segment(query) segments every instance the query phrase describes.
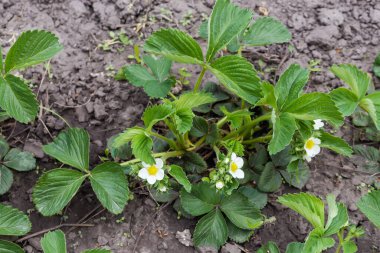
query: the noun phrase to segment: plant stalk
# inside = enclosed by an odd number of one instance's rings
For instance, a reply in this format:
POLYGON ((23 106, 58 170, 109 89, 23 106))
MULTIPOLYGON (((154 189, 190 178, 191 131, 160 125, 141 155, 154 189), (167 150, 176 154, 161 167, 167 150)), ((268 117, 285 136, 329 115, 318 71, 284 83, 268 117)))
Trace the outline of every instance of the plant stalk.
POLYGON ((202 70, 194 87, 194 90, 192 91, 196 92, 198 91, 201 84, 201 83, 206 71, 206 68, 204 67, 202 67, 202 70))
POLYGON ((243 141, 242 144, 248 144, 259 143, 264 142, 264 143, 272 139, 272 135, 268 135, 266 136, 258 137, 256 138, 243 141))
POLYGON ((168 138, 164 136, 154 132, 150 132, 150 136, 151 135, 160 139, 166 142, 174 149, 178 150, 178 149, 177 145, 175 141, 168 138))

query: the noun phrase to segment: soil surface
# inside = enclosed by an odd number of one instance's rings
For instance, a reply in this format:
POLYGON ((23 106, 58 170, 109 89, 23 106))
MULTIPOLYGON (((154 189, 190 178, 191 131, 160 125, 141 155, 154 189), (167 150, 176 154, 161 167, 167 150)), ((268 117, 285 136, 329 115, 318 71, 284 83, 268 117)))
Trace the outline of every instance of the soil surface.
MULTIPOLYGON (((0 43, 6 50, 20 32, 32 28, 47 29, 57 34, 64 46, 64 50, 51 61, 51 76, 47 75, 42 65, 22 74, 33 83, 43 105, 56 111, 73 126, 86 128, 91 133, 91 164, 97 164, 106 147, 107 138, 126 128, 141 123, 140 118, 145 107, 151 102, 142 90, 112 79, 113 70, 133 61, 127 57, 133 53, 133 46, 112 45, 110 51, 101 50, 97 45, 109 38, 108 32, 124 29, 134 44, 140 44, 153 31, 163 27, 179 27, 198 37, 198 28, 203 18, 208 16, 213 5, 212 0, 66 0, 1 0, 0 5, 0 43)), ((87 218, 92 227, 62 227, 68 240, 70 252, 79 252, 84 249, 99 246, 111 249, 115 252, 138 252, 142 253, 165 252, 196 252, 193 247, 184 245, 189 231, 194 231, 195 220, 179 219, 171 206, 159 206, 142 191, 136 190, 135 199, 129 203, 122 215, 114 216, 102 210, 89 186, 85 184, 71 203, 60 216, 44 217, 37 213, 31 202, 31 190, 42 171, 59 166, 41 152, 41 145, 48 143, 58 132, 66 127, 64 122, 50 113, 42 111, 39 120, 30 125, 23 125, 9 121, 1 125, 2 132, 9 140, 11 144, 33 152, 38 159, 39 168, 34 172, 17 174, 10 192, 0 197, 0 201, 9 203, 29 213, 33 224, 33 233, 65 223, 79 223, 87 218)), ((305 67, 311 59, 319 59, 322 72, 313 73, 308 86, 310 90, 325 91, 337 86, 340 82, 327 70, 333 63, 353 63, 370 72, 375 57, 380 50, 380 2, 376 0, 273 0, 269 1, 235 0, 236 4, 253 9, 259 16, 267 11, 284 22, 290 29, 293 35, 291 46, 285 45, 247 49, 242 53, 257 66, 259 58, 269 67, 280 67, 276 74, 281 73, 290 63, 298 62, 305 67)), ((357 209, 354 203, 368 190, 364 184, 372 179, 350 160, 325 151, 311 163, 311 177, 304 189, 324 197, 328 193, 334 193, 339 200, 348 205, 351 222, 365 226, 366 236, 358 240, 359 252, 380 252, 380 231, 375 229, 357 209)), ((230 241, 220 252, 252 252, 268 240, 276 241, 283 251, 291 241, 303 241, 310 230, 308 223, 292 211, 282 207, 275 200, 279 194, 296 191, 284 185, 281 190, 271 195, 264 213, 268 216, 277 216, 277 221, 260 229, 248 243, 239 246, 230 241)), ((22 242, 27 253, 40 252, 38 236, 22 242)), ((348 119, 346 126, 338 133, 349 142, 353 143, 353 130, 348 119)), ((188 69, 196 77, 197 69, 188 69)), ((375 78, 375 83, 379 88, 379 80, 375 78)), ((208 252, 205 248, 200 252, 208 252)))

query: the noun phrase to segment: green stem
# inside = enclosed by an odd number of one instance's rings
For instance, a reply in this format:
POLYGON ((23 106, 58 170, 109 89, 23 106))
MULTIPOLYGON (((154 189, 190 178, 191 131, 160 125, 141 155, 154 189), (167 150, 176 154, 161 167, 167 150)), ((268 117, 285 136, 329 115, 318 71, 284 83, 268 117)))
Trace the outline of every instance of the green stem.
POLYGON ((268 120, 271 118, 271 113, 267 113, 269 114, 260 115, 262 116, 256 118, 253 120, 248 124, 242 126, 242 127, 235 131, 231 132, 223 138, 223 140, 227 140, 238 135, 242 132, 243 132, 247 129, 251 129, 252 128, 258 124, 263 121, 268 120))
POLYGON ((335 252, 335 253, 339 253, 341 252, 341 248, 344 241, 343 237, 344 229, 341 229, 337 234, 337 236, 339 240, 339 244, 335 252))
POLYGON ((256 138, 243 141, 242 144, 246 144, 261 143, 265 143, 270 140, 272 139, 272 135, 268 135, 266 136, 258 137, 256 138))
POLYGON ((192 91, 197 92, 201 84, 201 83, 206 71, 206 68, 204 67, 202 67, 202 70, 194 87, 194 90, 192 91))
POLYGON ((217 122, 217 128, 221 128, 227 121, 227 116, 224 117, 217 122))
MULTIPOLYGON (((152 154, 153 157, 156 158, 163 158, 167 159, 168 158, 180 156, 184 154, 186 152, 184 151, 174 151, 170 152, 165 152, 152 154)), ((132 160, 121 163, 119 164, 122 166, 127 166, 131 164, 134 164, 142 161, 139 159, 132 159, 132 160)))
POLYGON ((168 138, 164 136, 154 132, 150 132, 150 136, 151 135, 165 141, 166 142, 173 148, 175 149, 179 149, 178 148, 175 141, 168 138))

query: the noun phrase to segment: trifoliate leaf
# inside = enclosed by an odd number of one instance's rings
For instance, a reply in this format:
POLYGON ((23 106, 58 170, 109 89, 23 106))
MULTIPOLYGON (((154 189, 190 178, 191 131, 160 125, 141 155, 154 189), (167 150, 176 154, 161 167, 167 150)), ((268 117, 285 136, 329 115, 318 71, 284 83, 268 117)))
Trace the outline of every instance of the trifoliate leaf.
POLYGON ((161 55, 174 61, 182 63, 199 64, 203 64, 203 55, 201 47, 199 45, 191 36, 184 32, 176 29, 162 29, 155 32, 145 41, 144 50, 151 53, 161 55))
POLYGON ((230 0, 217 0, 214 7, 209 20, 208 43, 208 47, 207 52, 206 59, 209 63, 213 59, 217 52, 223 48, 228 44, 247 27, 252 17, 252 12, 247 9, 243 9, 233 4, 231 4, 230 0))
POLYGON ((251 63, 248 62, 245 58, 234 55, 230 55, 228 56, 224 56, 219 58, 211 64, 209 69, 230 92, 252 104, 254 104, 258 101, 261 96, 260 79, 258 76, 251 63))
POLYGON ((52 33, 46 31, 40 30, 32 30, 23 33, 18 37, 16 41, 13 45, 9 50, 5 62, 5 72, 7 73, 12 70, 17 69, 22 69, 48 60, 51 58, 64 48, 59 42, 58 38, 52 33))
POLYGON ((242 229, 248 229, 252 230, 260 227, 263 223, 264 219, 258 208, 251 202, 242 194, 238 192, 234 192, 234 193, 222 199, 220 206, 220 208, 222 211, 234 225, 242 229))
POLYGON ((191 184, 185 173, 182 168, 176 165, 171 165, 170 168, 169 173, 178 183, 182 185, 187 192, 191 192, 192 185, 191 184))
POLYGON ((185 109, 190 109, 206 104, 212 103, 216 101, 216 100, 213 95, 214 94, 203 92, 188 92, 183 94, 178 98, 178 99, 173 102, 174 107, 178 110, 185 109))
POLYGON ((371 85, 372 81, 369 75, 358 68, 356 66, 348 64, 342 64, 340 65, 333 65, 330 69, 332 73, 333 73, 351 88, 352 92, 359 98, 359 100, 364 97, 368 89, 371 85))
POLYGON ((177 110, 176 111, 174 115, 174 119, 177 131, 181 134, 183 134, 191 130, 193 123, 194 114, 190 108, 185 108, 177 110))
POLYGON ((332 100, 329 95, 322 93, 316 92, 305 94, 294 100, 291 103, 284 106, 283 111, 288 113, 295 118, 301 120, 313 120, 320 119, 328 121, 337 126, 341 125, 343 123, 343 119, 342 115, 339 111, 335 104, 332 100))
POLYGON ((158 58, 152 57, 154 56, 145 55, 143 58, 144 63, 150 68, 154 76, 157 78, 159 82, 162 82, 168 78, 172 64, 172 61, 164 57, 158 58))
POLYGON ((10 206, 0 204, 0 235, 11 236, 20 236, 28 233, 31 229, 31 224, 29 220, 28 216, 19 210, 10 206))
POLYGON ((373 121, 378 131, 379 129, 380 131, 380 92, 375 92, 363 97, 365 98, 361 100, 359 104, 364 110, 366 110, 373 121))
POLYGON ((307 193, 299 193, 297 194, 287 194, 283 195, 278 198, 278 202, 290 208, 300 214, 312 224, 314 228, 319 228, 324 229, 324 205, 323 201, 319 198, 311 194, 307 193))
POLYGON ((330 95, 335 104, 336 105, 343 116, 349 116, 354 112, 358 105, 359 100, 357 96, 354 93, 347 89, 342 87, 334 90, 330 92, 330 95))
POLYGON ((66 243, 65 234, 60 230, 56 230, 51 232, 46 233, 42 239, 41 240, 41 246, 43 250, 44 253, 66 253, 66 243))
POLYGON ((312 230, 308 236, 307 240, 305 242, 302 253, 303 252, 308 253, 320 253, 327 249, 331 248, 335 245, 335 241, 333 238, 329 237, 325 237, 323 234, 323 229, 319 228, 314 228, 316 229, 312 230))
POLYGON ((279 108, 279 112, 286 105, 290 103, 299 97, 301 93, 309 78, 309 71, 303 68, 297 64, 292 64, 280 77, 274 89, 274 93, 277 100, 277 107, 279 108))
POLYGON ((4 165, 17 171, 29 171, 35 169, 36 165, 36 161, 32 153, 24 151, 22 151, 16 148, 12 148, 7 154, 4 158, 3 165, 4 165))
POLYGON ((4 77, 0 77, 0 107, 6 111, 11 117, 22 123, 27 123, 33 120, 37 116, 38 110, 38 104, 37 99, 24 80, 18 77, 9 74, 4 77))
POLYGON ((254 230, 241 229, 234 225, 231 221, 227 220, 228 236, 230 239, 238 243, 243 243, 249 240, 249 238, 253 235, 254 231, 254 230))
POLYGON ((117 214, 122 212, 128 200, 129 193, 128 184, 124 173, 122 167, 118 163, 110 162, 106 162, 97 166, 91 171, 90 178, 91 185, 97 197, 102 204, 106 209, 112 213, 117 214))
POLYGON ((261 17, 254 22, 248 30, 248 31, 243 37, 243 43, 252 46, 263 46, 272 44, 289 42, 291 40, 292 36, 287 27, 278 20, 272 17, 261 17))
POLYGON ((215 209, 210 212, 199 220, 194 231, 193 239, 194 245, 198 247, 203 246, 209 246, 218 249, 225 243, 228 237, 228 230, 226 222, 222 214, 219 209, 215 209))
POLYGON ((366 195, 362 196, 356 204, 360 211, 365 214, 365 215, 376 227, 380 228, 380 190, 376 190, 366 194, 366 195))
POLYGON ((42 175, 37 182, 33 190, 33 201, 37 209, 42 215, 47 216, 51 216, 60 212, 72 199, 79 189, 81 185, 87 176, 78 171, 62 168, 64 169, 55 169, 47 172, 42 175))
POLYGON ((353 151, 349 144, 347 143, 342 139, 338 137, 332 135, 326 132, 322 131, 321 134, 320 138, 321 142, 320 146, 326 148, 330 149, 340 154, 347 156, 351 156, 353 151))

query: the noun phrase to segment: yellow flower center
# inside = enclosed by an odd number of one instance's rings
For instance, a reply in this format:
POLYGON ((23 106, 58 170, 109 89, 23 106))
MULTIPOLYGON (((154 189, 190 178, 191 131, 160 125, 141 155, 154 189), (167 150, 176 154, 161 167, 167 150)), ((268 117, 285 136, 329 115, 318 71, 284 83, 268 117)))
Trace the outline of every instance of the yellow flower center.
POLYGON ((305 145, 307 149, 312 149, 313 148, 315 144, 313 140, 311 139, 307 140, 307 141, 305 145))
POLYGON ((234 162, 232 162, 231 165, 231 170, 232 172, 236 172, 238 169, 238 167, 236 163, 234 162))
POLYGON ((150 176, 151 174, 152 176, 157 174, 158 170, 158 169, 155 165, 151 165, 153 166, 150 166, 147 170, 150 176))

